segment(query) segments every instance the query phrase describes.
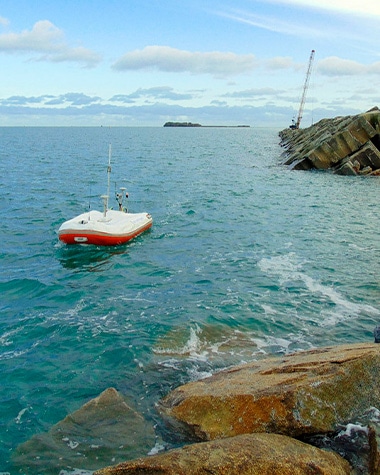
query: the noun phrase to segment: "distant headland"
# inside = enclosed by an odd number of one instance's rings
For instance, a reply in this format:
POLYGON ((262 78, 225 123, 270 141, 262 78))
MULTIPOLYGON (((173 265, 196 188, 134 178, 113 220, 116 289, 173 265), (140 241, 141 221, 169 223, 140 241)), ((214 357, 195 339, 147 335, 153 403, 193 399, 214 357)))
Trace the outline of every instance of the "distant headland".
POLYGON ((186 122, 166 122, 163 127, 239 127, 248 128, 251 126, 247 125, 230 125, 226 126, 222 125, 211 125, 205 126, 198 123, 186 122))

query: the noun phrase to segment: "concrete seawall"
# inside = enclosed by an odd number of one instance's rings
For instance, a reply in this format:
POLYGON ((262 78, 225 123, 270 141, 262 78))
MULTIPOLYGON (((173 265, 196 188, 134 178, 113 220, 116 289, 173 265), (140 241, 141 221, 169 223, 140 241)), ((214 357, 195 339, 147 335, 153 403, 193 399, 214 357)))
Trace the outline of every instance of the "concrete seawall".
POLYGON ((324 119, 306 129, 285 129, 279 133, 281 140, 280 144, 284 149, 283 156, 284 164, 295 170, 308 170, 312 169, 329 170, 340 175, 363 175, 380 176, 380 111, 378 107, 374 108, 364 113, 353 116, 338 117, 331 119, 324 119))

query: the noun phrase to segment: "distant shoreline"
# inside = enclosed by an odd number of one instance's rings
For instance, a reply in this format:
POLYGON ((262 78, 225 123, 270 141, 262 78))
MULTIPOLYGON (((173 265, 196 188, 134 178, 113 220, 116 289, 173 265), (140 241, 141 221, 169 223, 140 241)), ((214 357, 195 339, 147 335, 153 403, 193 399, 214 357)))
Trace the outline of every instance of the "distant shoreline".
POLYGON ((198 123, 184 122, 167 122, 162 126, 165 127, 193 127, 214 128, 248 128, 251 126, 249 125, 207 125, 205 126, 198 123))

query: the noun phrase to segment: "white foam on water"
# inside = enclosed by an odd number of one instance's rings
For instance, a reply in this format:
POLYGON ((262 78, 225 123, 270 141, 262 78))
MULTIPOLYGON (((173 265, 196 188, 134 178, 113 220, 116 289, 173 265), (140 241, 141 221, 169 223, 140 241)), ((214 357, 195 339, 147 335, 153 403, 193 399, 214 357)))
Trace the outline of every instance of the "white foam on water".
POLYGON ((371 422, 375 422, 380 423, 380 411, 378 408, 374 407, 370 407, 366 412, 366 414, 370 419, 371 422))
POLYGON ((341 294, 333 288, 322 284, 306 275, 303 275, 303 280, 309 290, 313 293, 318 293, 331 301, 336 306, 336 310, 322 311, 322 315, 325 315, 324 321, 320 323, 324 326, 333 325, 340 321, 341 321, 353 316, 358 316, 362 314, 368 314, 374 316, 380 315, 380 310, 377 309, 367 304, 360 304, 352 302, 347 299, 341 294))
POLYGON ((285 285, 291 282, 293 286, 297 283, 301 287, 305 288, 313 295, 320 295, 327 302, 334 304, 334 309, 322 309, 318 323, 322 326, 332 326, 339 322, 353 317, 357 317, 363 314, 367 315, 376 316, 380 316, 380 310, 370 305, 352 302, 331 286, 325 285, 305 273, 302 269, 303 264, 297 261, 296 254, 292 252, 285 255, 268 258, 263 258, 258 264, 259 268, 268 275, 277 276, 281 285, 285 285))
MULTIPOLYGON (((14 343, 13 337, 15 337, 18 333, 22 332, 22 327, 6 332, 0 336, 0 345, 1 351, 7 347, 11 347, 14 343)), ((9 350, 4 352, 0 354, 0 360, 6 360, 19 357, 23 355, 30 350, 24 349, 26 350, 9 350)))
MULTIPOLYGON (((108 334, 119 334, 133 329, 133 324, 126 318, 122 319, 118 310, 112 309, 104 308, 103 302, 98 301, 93 303, 82 299, 72 306, 72 307, 56 313, 47 315, 45 319, 50 322, 57 322, 69 326, 76 327, 78 332, 85 331, 90 331, 94 338, 105 333, 108 334), (88 308, 94 308, 94 313, 88 313, 88 308), (96 318, 93 317, 96 313, 96 318)), ((111 298, 106 300, 106 305, 111 302, 119 299, 111 298)), ((119 300, 123 300, 121 296, 119 300)))
POLYGON ((79 446, 79 442, 73 441, 68 438, 69 437, 63 437, 62 440, 63 441, 66 443, 69 448, 73 450, 77 448, 79 446))
POLYGON ((148 452, 148 456, 155 455, 156 455, 161 452, 162 452, 166 449, 165 445, 161 444, 157 442, 156 442, 155 446, 148 452))
MULTIPOLYGON (((159 365, 165 368, 177 370, 179 369, 179 362, 177 359, 171 358, 171 359, 160 362, 159 365)), ((154 350, 156 353, 158 352, 154 350)))
POLYGON ((187 372, 190 378, 190 380, 195 381, 205 379, 212 376, 213 373, 209 371, 202 371, 195 367, 191 367, 187 372))
POLYGON ((258 263, 259 268, 265 273, 269 275, 274 275, 278 276, 281 284, 283 284, 288 281, 297 279, 299 275, 301 267, 301 264, 296 262, 296 255, 293 251, 289 253, 284 255, 267 258, 262 258, 258 263))
POLYGON ((20 351, 14 350, 16 351, 12 351, 6 352, 0 355, 0 360, 5 360, 14 358, 18 358, 18 357, 23 355, 27 353, 27 350, 20 351))
POLYGON ((190 356, 197 357, 201 356, 203 358, 204 354, 205 353, 201 351, 201 345, 202 347, 201 341, 199 335, 201 334, 201 330, 199 326, 197 325, 196 324, 195 328, 190 328, 190 336, 183 349, 184 354, 189 354, 190 356))
POLYGON ((270 315, 276 315, 278 312, 271 306, 266 304, 262 304, 261 307, 263 308, 265 315, 269 316, 270 315))
POLYGON ((93 471, 82 469, 77 468, 79 469, 74 468, 73 470, 61 470, 59 473, 59 475, 93 475, 94 471, 93 471))
POLYGON ((73 450, 77 448, 79 445, 79 443, 74 441, 69 441, 68 444, 67 444, 69 448, 73 450))
POLYGON ((77 317, 80 312, 86 305, 86 303, 84 299, 80 299, 73 308, 66 310, 64 311, 66 312, 58 312, 62 314, 66 313, 66 315, 72 318, 73 318, 77 317))
MULTIPOLYGON (((311 344, 300 334, 290 334, 285 338, 278 337, 271 335, 259 335, 255 332, 238 330, 229 328, 220 328, 217 332, 210 331, 210 327, 202 328, 198 325, 187 329, 188 339, 181 345, 176 346, 177 339, 172 340, 173 335, 169 334, 167 340, 163 340, 162 346, 158 346, 152 350, 159 358, 158 365, 163 368, 176 371, 184 371, 190 381, 201 380, 209 377, 216 371, 253 361, 268 355, 287 354, 312 348, 311 344)), ((183 336, 183 332, 177 331, 174 336, 183 336)))
POLYGON ((183 347, 179 347, 170 349, 162 348, 155 348, 154 351, 157 354, 170 354, 182 356, 189 356, 195 359, 205 360, 207 355, 207 351, 203 349, 204 345, 201 340, 199 336, 202 332, 200 326, 196 325, 190 328, 190 334, 188 339, 185 343, 183 347))
POLYGON ((293 341, 287 339, 281 338, 276 338, 269 335, 263 338, 252 338, 251 341, 253 341, 257 347, 258 352, 266 354, 268 352, 265 350, 272 350, 269 352, 273 353, 273 348, 277 348, 280 352, 288 352, 289 348, 293 341))
POLYGON ((111 302, 115 301, 120 302, 118 301, 131 302, 145 302, 149 304, 155 304, 155 301, 153 300, 139 297, 135 297, 133 298, 120 295, 121 296, 114 297, 110 297, 108 300, 111 302))
POLYGON ((30 407, 26 407, 28 408, 25 408, 20 411, 15 419, 16 424, 20 424, 22 416, 30 409, 33 409, 30 407))
POLYGON ((343 436, 352 437, 354 431, 355 432, 362 432, 368 435, 369 429, 368 431, 368 427, 362 426, 358 424, 349 423, 346 427, 346 429, 339 432, 338 436, 341 437, 343 436))
POLYGON ((19 329, 15 329, 17 330, 13 330, 5 332, 4 334, 0 336, 0 346, 8 346, 12 344, 13 342, 14 341, 8 338, 12 337, 14 334, 18 333, 19 329))

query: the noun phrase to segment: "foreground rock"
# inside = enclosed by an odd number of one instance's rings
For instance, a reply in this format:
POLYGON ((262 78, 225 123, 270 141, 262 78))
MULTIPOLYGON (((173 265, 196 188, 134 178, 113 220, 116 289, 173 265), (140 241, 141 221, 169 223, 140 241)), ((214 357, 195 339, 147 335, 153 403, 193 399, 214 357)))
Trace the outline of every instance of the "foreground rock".
POLYGON ((18 447, 13 459, 14 464, 22 468, 22 473, 46 473, 58 474, 60 469, 74 468, 95 469, 133 457, 146 454, 155 442, 155 435, 152 427, 146 423, 142 416, 137 413, 127 405, 123 397, 114 388, 110 388, 58 423, 47 433, 39 434, 18 447))
POLYGON ((162 400, 159 407, 161 412, 176 430, 180 430, 199 440, 208 440, 231 437, 241 434, 264 432, 269 432, 297 437, 312 434, 332 432, 338 430, 340 425, 349 422, 372 406, 380 407, 380 346, 375 344, 358 344, 332 347, 303 352, 281 358, 273 358, 248 364, 221 372, 209 378, 179 387, 162 400))
POLYGON ((350 464, 336 454, 324 451, 288 437, 274 434, 252 434, 216 441, 196 444, 168 452, 163 454, 122 463, 117 466, 103 469, 95 472, 95 475, 121 475, 125 474, 134 475, 148 474, 153 475, 204 475, 208 474, 221 475, 305 475, 309 474, 332 475, 350 475, 350 464))
POLYGON ((354 116, 339 117, 332 119, 323 119, 316 124, 306 129, 286 129, 280 132, 281 144, 285 149, 285 164, 290 166, 290 168, 307 170, 312 169, 331 169, 334 173, 346 175, 380 175, 380 110, 376 107, 368 112, 354 116))

